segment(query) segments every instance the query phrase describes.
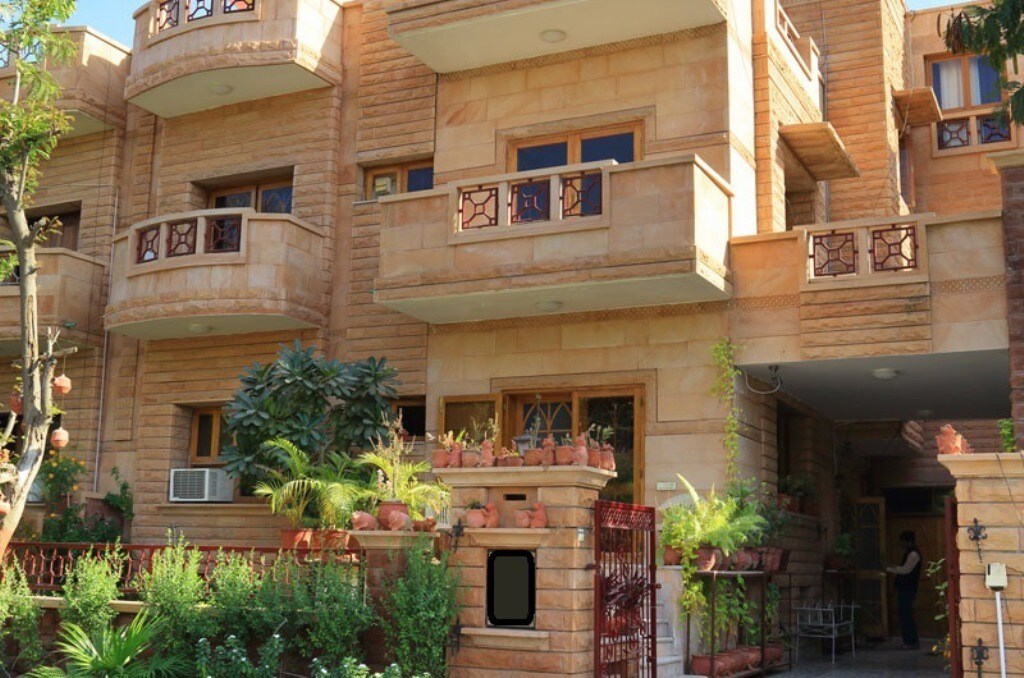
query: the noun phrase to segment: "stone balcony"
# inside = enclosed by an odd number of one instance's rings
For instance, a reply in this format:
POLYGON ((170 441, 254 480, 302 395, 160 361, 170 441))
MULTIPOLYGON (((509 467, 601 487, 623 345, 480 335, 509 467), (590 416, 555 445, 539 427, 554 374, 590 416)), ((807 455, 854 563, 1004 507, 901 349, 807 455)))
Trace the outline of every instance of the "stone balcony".
MULTIPOLYGON (((101 334, 102 290, 107 268, 100 259, 62 248, 39 248, 38 303, 40 327, 52 327, 60 330, 62 341, 81 346, 101 334)), ((0 341, 0 356, 18 355, 20 349, 20 289, 14 279, 0 283, 0 341)))
MULTIPOLYGON (((65 138, 85 135, 125 125, 124 85, 129 65, 129 52, 127 48, 85 26, 65 28, 76 49, 75 57, 68 63, 50 69, 62 91, 58 106, 71 115, 72 127, 65 138)), ((6 53, 0 52, 0 97, 10 100, 13 92, 15 69, 6 53)))
POLYGON ((696 156, 618 164, 608 161, 456 182, 430 191, 383 197, 380 269, 375 291, 375 302, 428 322, 439 324, 728 299, 731 289, 726 258, 731 221, 731 191, 727 183, 696 156))
POLYGON ((726 20, 725 0, 577 0, 570 2, 555 0, 386 0, 390 36, 439 73, 459 71, 717 24, 726 20))
POLYGON ((139 223, 115 237, 109 302, 106 311, 106 327, 112 331, 139 339, 162 339, 200 335, 219 335, 317 327, 324 323, 326 282, 324 276, 323 233, 315 227, 287 214, 263 214, 250 210, 215 209, 162 216, 139 223))
POLYGON ((152 0, 135 12, 136 25, 131 70, 126 87, 126 97, 133 103, 160 116, 168 118, 236 103, 330 86, 340 82, 342 39, 341 0, 205 0, 188 3, 184 0, 152 0))

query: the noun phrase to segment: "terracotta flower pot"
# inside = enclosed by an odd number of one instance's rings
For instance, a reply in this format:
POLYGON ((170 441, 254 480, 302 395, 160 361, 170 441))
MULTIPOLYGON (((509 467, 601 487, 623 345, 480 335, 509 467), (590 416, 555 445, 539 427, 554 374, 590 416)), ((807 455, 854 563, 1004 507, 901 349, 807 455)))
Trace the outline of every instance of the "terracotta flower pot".
POLYGON ((313 548, 342 550, 348 547, 348 532, 343 530, 328 529, 314 531, 313 535, 312 544, 313 548))
POLYGON ((736 552, 733 559, 734 569, 741 571, 748 571, 756 569, 759 559, 756 553, 749 549, 741 549, 736 552))
POLYGON ((23 398, 21 394, 17 393, 12 393, 9 397, 8 402, 11 412, 18 415, 22 414, 23 408, 23 398))
POLYGON ((69 439, 69 432, 61 427, 56 429, 51 433, 50 440, 51 445, 56 449, 62 449, 67 446, 69 439))
POLYGON ((614 450, 610 449, 602 449, 600 455, 600 469, 611 471, 616 471, 616 466, 614 450))
POLYGON ((557 446, 555 449, 555 464, 561 466, 568 466, 573 464, 573 448, 570 446, 557 446))
POLYGON ((828 554, 825 558, 825 569, 843 571, 850 569, 850 563, 845 557, 835 554, 828 554))
POLYGON ((524 457, 524 464, 527 466, 542 466, 544 459, 544 451, 540 449, 530 449, 525 452, 524 457))
POLYGON ((588 448, 588 466, 598 468, 601 466, 601 453, 599 448, 588 448))
POLYGON ((432 466, 435 468, 443 468, 447 467, 449 459, 448 452, 443 449, 438 449, 433 451, 432 456, 432 466))
MULTIPOLYGON (((691 665, 690 672, 695 675, 712 677, 711 659, 711 655, 694 655, 691 660, 691 665)), ((715 659, 715 663, 714 678, 718 678, 726 676, 730 673, 727 666, 723 664, 722 655, 718 655, 715 659)))
POLYGON ((530 510, 520 509, 514 511, 515 526, 518 528, 529 528, 531 523, 532 517, 530 510))
POLYGON ((760 665, 761 661, 761 651, 760 647, 750 646, 740 646, 736 651, 743 656, 745 660, 743 668, 754 668, 760 665))
POLYGON ((484 509, 471 508, 466 510, 466 526, 470 528, 481 528, 485 527, 487 520, 486 513, 484 509))
POLYGON ((387 526, 391 524, 390 517, 392 513, 399 513, 408 515, 408 508, 405 503, 397 501, 386 501, 379 504, 377 514, 377 519, 380 525, 387 526))
POLYGON ((447 466, 450 468, 461 468, 463 451, 461 446, 457 445, 448 452, 448 461, 447 466))
POLYGON ((682 554, 677 550, 670 546, 664 548, 663 559, 663 565, 668 566, 677 566, 681 564, 682 560, 682 554))
POLYGON ((766 546, 761 549, 761 568, 768 573, 775 573, 779 572, 782 565, 782 561, 784 549, 774 546, 766 546))
POLYGON ((714 547, 703 545, 697 549, 694 565, 698 571, 709 571, 715 569, 715 566, 721 562, 722 554, 720 550, 714 547))
POLYGON ((782 661, 784 653, 784 645, 780 642, 773 642, 767 644, 765 648, 765 663, 769 665, 776 664, 782 661))
POLYGON ((715 660, 721 662, 725 671, 725 675, 729 675, 743 671, 747 668, 746 662, 747 658, 746 654, 735 649, 731 649, 718 653, 715 660))
POLYGON ((504 458, 505 464, 503 464, 507 467, 522 467, 524 464, 524 458, 521 456, 511 456, 504 458))
POLYGON ((72 384, 71 380, 67 375, 62 373, 63 374, 53 377, 51 384, 54 392, 60 395, 66 395, 72 390, 72 384))
POLYGON ((778 507, 789 511, 796 512, 798 509, 798 499, 793 495, 785 493, 779 493, 777 497, 777 503, 778 507))
POLYGON ((436 520, 433 518, 425 518, 427 519, 413 521, 413 531, 418 532, 434 532, 436 525, 436 520))
POLYGON ((377 530, 380 528, 379 521, 372 515, 364 511, 355 511, 352 515, 351 521, 353 530, 358 531, 377 530))
POLYGON ((290 529, 280 529, 281 545, 282 549, 312 548, 314 536, 314 530, 306 528, 294 528, 290 529))
POLYGON ((475 468, 480 466, 481 460, 481 453, 478 451, 467 451, 462 451, 461 460, 461 464, 462 468, 475 468))
POLYGON ((555 447, 546 447, 542 449, 542 466, 551 466, 555 465, 555 447))

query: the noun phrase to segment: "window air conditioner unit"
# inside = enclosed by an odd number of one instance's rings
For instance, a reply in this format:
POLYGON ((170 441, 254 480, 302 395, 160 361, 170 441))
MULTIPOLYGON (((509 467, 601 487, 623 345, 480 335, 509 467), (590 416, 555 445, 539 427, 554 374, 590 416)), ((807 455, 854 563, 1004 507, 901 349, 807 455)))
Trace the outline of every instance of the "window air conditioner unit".
POLYGON ((215 468, 185 468, 171 470, 169 502, 199 503, 232 502, 234 493, 234 483, 223 469, 215 468))

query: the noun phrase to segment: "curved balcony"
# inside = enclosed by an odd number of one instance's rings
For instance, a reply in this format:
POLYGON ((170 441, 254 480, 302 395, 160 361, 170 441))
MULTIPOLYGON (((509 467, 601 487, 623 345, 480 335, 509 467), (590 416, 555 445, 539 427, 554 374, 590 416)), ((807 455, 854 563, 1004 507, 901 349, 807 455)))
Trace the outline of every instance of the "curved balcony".
MULTIPOLYGON (((60 328, 62 341, 81 346, 101 332, 100 321, 102 306, 102 287, 105 277, 105 267, 101 260, 71 250, 60 248, 39 248, 38 253, 38 305, 40 326, 60 328)), ((0 356, 17 355, 20 350, 20 290, 15 276, 0 283, 0 356)))
POLYGON ((214 209, 168 215, 139 223, 115 238, 109 303, 106 310, 106 328, 123 335, 149 340, 204 335, 220 335, 317 327, 324 322, 323 234, 320 230, 287 214, 262 214, 249 209, 214 209))
POLYGON ((152 0, 134 13, 136 24, 131 71, 126 86, 126 97, 133 103, 157 115, 168 118, 227 105, 329 86, 340 82, 342 41, 341 0, 152 0))
POLYGON ((618 165, 610 161, 513 174, 454 183, 436 190, 382 197, 382 229, 380 243, 380 277, 376 280, 375 302, 425 321, 437 324, 721 300, 731 297, 731 284, 726 260, 731 220, 731 189, 701 158, 691 156, 618 165))

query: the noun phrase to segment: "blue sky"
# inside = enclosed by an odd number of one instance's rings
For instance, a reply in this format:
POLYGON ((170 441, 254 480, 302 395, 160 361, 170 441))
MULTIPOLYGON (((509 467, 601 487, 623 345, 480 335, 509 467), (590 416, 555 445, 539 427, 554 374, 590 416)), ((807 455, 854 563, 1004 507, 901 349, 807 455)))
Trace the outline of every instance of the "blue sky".
MULTIPOLYGON (((131 18, 132 12, 144 4, 146 0, 78 0, 78 9, 72 21, 74 25, 86 24, 115 39, 131 48, 133 27, 131 18)), ((907 0, 911 9, 917 9, 952 4, 957 0, 907 0)))

